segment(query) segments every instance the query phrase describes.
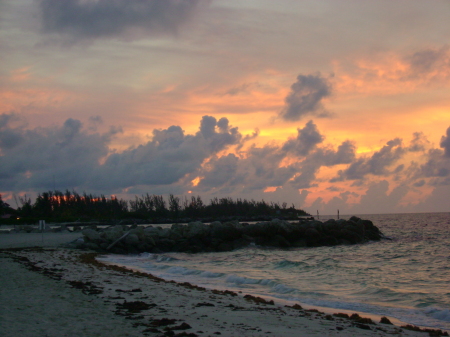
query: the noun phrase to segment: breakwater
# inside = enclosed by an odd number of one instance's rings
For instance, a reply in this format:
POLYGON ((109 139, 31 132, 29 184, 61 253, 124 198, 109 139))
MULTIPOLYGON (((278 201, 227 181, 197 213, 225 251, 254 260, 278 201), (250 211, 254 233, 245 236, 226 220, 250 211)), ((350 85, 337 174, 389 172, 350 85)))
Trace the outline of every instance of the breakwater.
POLYGON ((348 245, 379 240, 384 237, 380 230, 369 220, 364 220, 357 217, 352 217, 347 220, 330 220, 323 222, 315 220, 304 220, 293 222, 276 219, 269 221, 254 223, 242 223, 237 221, 221 222, 217 221, 207 224, 200 222, 191 222, 186 225, 174 224, 169 228, 163 228, 155 226, 132 226, 116 225, 101 230, 89 228, 82 230, 84 239, 71 244, 76 248, 84 248, 121 254, 134 254, 142 252, 158 253, 167 252, 187 252, 191 253, 231 251, 253 244, 263 246, 282 248, 331 246, 346 244, 348 245))

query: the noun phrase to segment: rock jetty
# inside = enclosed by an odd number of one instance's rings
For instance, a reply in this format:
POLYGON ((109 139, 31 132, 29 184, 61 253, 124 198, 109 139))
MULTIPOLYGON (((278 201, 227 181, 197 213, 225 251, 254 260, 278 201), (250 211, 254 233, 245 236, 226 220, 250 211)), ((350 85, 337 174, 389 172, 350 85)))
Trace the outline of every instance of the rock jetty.
POLYGON ((174 224, 169 228, 137 226, 116 225, 102 230, 87 228, 82 231, 84 238, 71 244, 76 248, 123 254, 134 254, 142 252, 160 253, 165 252, 187 252, 192 253, 229 251, 245 247, 252 244, 270 247, 286 248, 348 245, 379 240, 384 237, 380 230, 369 220, 363 220, 357 217, 352 217, 348 220, 330 220, 323 222, 315 220, 307 220, 292 222, 277 219, 252 224, 233 221, 223 223, 218 221, 207 224, 200 222, 191 222, 187 224, 174 224))

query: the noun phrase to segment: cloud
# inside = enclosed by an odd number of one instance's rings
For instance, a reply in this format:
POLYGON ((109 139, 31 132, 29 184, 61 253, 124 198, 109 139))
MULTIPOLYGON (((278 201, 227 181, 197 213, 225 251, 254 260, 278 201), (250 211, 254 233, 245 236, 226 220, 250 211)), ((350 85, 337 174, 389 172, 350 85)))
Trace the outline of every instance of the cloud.
POLYGON ((42 24, 44 33, 53 33, 67 35, 75 39, 87 39, 122 36, 132 30, 144 32, 148 35, 175 34, 179 31, 180 26, 190 19, 199 7, 208 4, 208 0, 84 0, 40 0, 40 6, 42 13, 42 24))
POLYGON ((413 138, 408 149, 408 150, 412 152, 416 152, 425 151, 425 150, 430 144, 430 143, 426 137, 422 132, 416 132, 414 133, 413 134, 413 138))
POLYGON ((283 146, 283 150, 294 154, 298 156, 305 156, 324 140, 324 136, 321 135, 317 128, 316 124, 311 120, 310 120, 303 129, 297 129, 298 133, 297 138, 288 140, 283 146))
MULTIPOLYGON (((101 134, 87 132, 80 121, 69 118, 62 126, 42 128, 26 129, 22 126, 16 126, 4 123, 1 128, 0 139, 0 150, 2 165, 0 165, 0 185, 2 190, 9 190, 48 189, 54 186, 62 188, 71 188, 83 185, 97 167, 100 159, 109 153, 108 145, 114 133, 109 132, 101 134)), ((0 119, 4 120, 6 116, 2 115, 0 119)))
MULTIPOLYGON (((69 118, 61 126, 27 129, 22 125, 16 126, 17 115, 3 113, 0 117, 0 153, 2 164, 0 168, 0 186, 2 190, 50 189, 54 186, 64 189, 79 187, 85 189, 117 191, 119 189, 142 185, 167 185, 174 184, 187 174, 194 173, 200 168, 203 162, 229 146, 240 146, 243 137, 236 127, 230 126, 227 118, 216 119, 210 116, 204 116, 201 121, 199 131, 193 135, 186 135, 180 126, 172 126, 163 130, 154 129, 152 141, 134 148, 130 148, 120 153, 111 153, 109 146, 113 137, 122 129, 111 127, 109 131, 104 133, 93 132, 91 128, 85 128, 81 121, 69 118)), ((224 157, 218 163, 223 164, 228 157, 224 157)))
POLYGON ((389 141, 381 150, 377 151, 369 158, 360 158, 355 161, 345 170, 341 170, 338 172, 338 176, 330 180, 331 183, 348 179, 351 180, 362 179, 369 174, 380 176, 392 173, 387 168, 401 158, 406 151, 402 146, 402 141, 398 137, 393 140, 389 141))
POLYGON ((126 150, 121 153, 115 153, 110 155, 102 166, 98 168, 95 177, 91 183, 94 187, 103 189, 124 188, 139 185, 167 185, 176 183, 185 176, 197 172, 205 160, 232 145, 239 145, 242 137, 237 128, 230 126, 227 118, 221 118, 218 122, 214 117, 204 116, 201 121, 199 131, 194 135, 186 135, 180 126, 174 126, 161 130, 154 130, 152 140, 135 148, 126 150))
POLYGON ((229 154, 221 157, 215 157, 210 160, 206 166, 206 170, 202 171, 203 177, 199 185, 200 188, 209 188, 220 187, 225 185, 235 179, 238 166, 239 158, 233 154, 229 154))
POLYGON ((437 76, 436 72, 443 72, 447 74, 450 70, 450 49, 448 46, 444 46, 439 49, 424 49, 416 52, 406 58, 406 60, 409 65, 409 77, 413 77, 427 75, 435 75, 437 76))
POLYGON ((234 145, 240 143, 242 136, 238 131, 238 127, 231 127, 227 118, 221 118, 218 122, 214 117, 208 116, 204 116, 202 119, 200 129, 200 133, 204 138, 207 142, 209 147, 210 147, 211 151, 216 152, 222 150, 225 146, 230 145, 234 145))
POLYGON ((318 148, 312 156, 313 160, 318 163, 325 166, 331 166, 343 164, 349 164, 355 161, 356 155, 356 145, 351 140, 346 140, 338 146, 337 152, 327 147, 322 148, 318 148))
POLYGON ((412 178, 416 181, 416 184, 425 185, 425 183, 432 186, 450 185, 450 126, 446 131, 446 135, 441 137, 440 146, 443 150, 436 148, 432 148, 424 153, 425 162, 419 165, 417 164, 412 165, 410 170, 412 178))
POLYGON ((312 74, 310 75, 298 75, 297 80, 291 87, 291 91, 285 99, 285 106, 280 113, 279 116, 286 121, 297 121, 308 115, 314 115, 320 117, 324 117, 329 116, 329 113, 324 110, 322 103, 323 99, 331 95, 331 85, 327 79, 321 76, 321 74, 312 74))
POLYGON ((18 127, 14 127, 11 125, 15 122, 20 121, 20 118, 16 115, 12 113, 8 114, 4 114, 0 115, 0 150, 2 150, 0 153, 4 152, 15 147, 22 142, 23 138, 22 133, 18 127))
POLYGON ((320 164, 312 162, 303 162, 301 166, 298 170, 298 173, 289 183, 296 188, 300 189, 304 189, 313 187, 317 187, 317 183, 315 183, 316 178, 316 174, 320 167, 320 164))
MULTIPOLYGON (((0 119, 0 191, 41 191, 55 188, 84 190, 94 193, 136 193, 147 192, 163 194, 174 193, 182 194, 190 190, 195 194, 258 198, 290 196, 292 200, 304 202, 309 193, 317 193, 316 187, 327 193, 312 204, 318 209, 339 208, 344 212, 346 203, 349 210, 364 212, 373 211, 375 203, 385 211, 394 210, 410 190, 437 188, 450 185, 450 160, 441 149, 423 150, 424 136, 416 134, 408 147, 403 147, 401 139, 395 138, 370 156, 357 157, 355 143, 347 139, 336 147, 330 144, 323 144, 325 138, 311 120, 298 130, 298 136, 281 144, 272 143, 261 146, 256 144, 243 148, 243 144, 250 136, 243 136, 236 127, 231 126, 228 119, 205 116, 200 120, 198 131, 187 135, 181 126, 173 125, 165 129, 154 129, 151 140, 141 145, 118 152, 111 151, 110 146, 115 137, 122 132, 120 128, 111 128, 108 132, 100 133, 83 124, 80 120, 69 118, 59 126, 29 128, 16 114, 3 114, 0 119), (328 185, 331 166, 348 164, 332 181, 356 180, 353 187, 362 196, 359 204, 354 202, 359 197, 344 184, 328 185), (397 163, 408 152, 421 162, 412 162, 407 168, 403 162, 397 163), (417 157, 417 146, 422 152, 421 157, 417 157), (389 184, 395 183, 394 189, 390 192, 389 184), (194 186, 192 181, 197 178, 199 183, 194 186)), ((448 138, 443 136, 444 147, 448 138)), ((100 122, 95 118, 88 121, 100 122)))
POLYGON ((387 180, 382 180, 370 184, 364 194, 359 195, 354 192, 347 191, 335 196, 326 202, 322 197, 318 197, 307 209, 311 214, 318 210, 319 210, 321 214, 335 214, 338 209, 341 214, 373 214, 382 210, 383 213, 389 213, 404 209, 398 205, 406 195, 410 189, 408 186, 401 184, 395 187, 389 192, 390 185, 387 180))
POLYGON ((450 176, 450 161, 443 157, 443 152, 439 149, 433 149, 428 152, 428 159, 426 163, 420 166, 420 169, 418 173, 417 177, 436 178, 442 178, 450 176))
POLYGON ((297 170, 295 165, 280 166, 286 154, 277 146, 271 145, 266 145, 261 147, 253 146, 248 149, 246 153, 246 157, 241 159, 239 162, 238 177, 237 183, 244 185, 246 189, 251 190, 261 190, 261 191, 270 186, 282 186, 294 175, 297 170))
POLYGON ((450 126, 446 131, 446 136, 442 136, 440 144, 440 147, 444 149, 444 153, 446 157, 450 157, 450 126))
POLYGON ((373 213, 377 211, 377 209, 383 209, 383 212, 388 213, 393 212, 398 204, 401 200, 407 193, 410 189, 404 185, 400 185, 396 187, 388 194, 389 184, 386 180, 382 180, 382 181, 372 184, 368 189, 365 194, 361 196, 360 204, 354 206, 353 210, 361 214, 368 214, 373 213))

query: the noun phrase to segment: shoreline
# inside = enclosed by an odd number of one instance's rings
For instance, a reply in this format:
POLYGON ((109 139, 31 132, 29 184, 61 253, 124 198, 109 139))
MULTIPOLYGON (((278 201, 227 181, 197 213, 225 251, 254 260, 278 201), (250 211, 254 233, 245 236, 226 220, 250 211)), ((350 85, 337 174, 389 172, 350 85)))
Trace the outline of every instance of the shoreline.
MULTIPOLYGON (((317 311, 324 315, 347 314, 349 317, 355 314, 365 318, 369 318, 375 323, 380 322, 382 318, 386 318, 395 326, 399 328, 406 326, 418 328, 424 331, 439 331, 440 329, 421 325, 417 325, 406 322, 394 317, 386 315, 371 313, 355 310, 338 308, 328 307, 304 303, 300 301, 283 299, 268 295, 264 295, 253 293, 244 294, 243 291, 230 290, 226 288, 215 289, 213 288, 207 288, 199 287, 209 291, 224 291, 238 293, 242 296, 246 295, 249 296, 261 298, 268 302, 273 301, 278 307, 284 307, 301 306, 304 310, 313 312, 317 311)), ((118 266, 129 270, 133 272, 141 273, 150 275, 153 277, 160 278, 143 269, 130 267, 127 266, 104 261, 99 261, 103 264, 111 266, 118 266)), ((161 279, 163 282, 180 284, 181 283, 190 283, 188 282, 183 282, 165 279, 161 279)), ((100 257, 105 254, 98 253, 99 258, 100 257)), ((447 330, 441 330, 444 332, 450 332, 447 330)))
POLYGON ((322 312, 314 307, 288 304, 277 301, 272 304, 266 299, 225 290, 209 290, 184 282, 167 281, 146 273, 135 271, 128 268, 105 264, 94 258, 102 254, 91 251, 83 251, 60 247, 67 242, 67 236, 62 233, 51 233, 40 247, 23 246, 23 236, 30 236, 27 246, 36 241, 37 236, 31 233, 20 235, 14 241, 0 236, 0 262, 5 269, 1 276, 0 303, 0 335, 5 336, 35 336, 39 335, 54 336, 184 336, 301 336, 387 336, 392 334, 411 337, 427 337, 430 333, 407 330, 396 325, 381 324, 373 318, 375 325, 366 319, 367 315, 352 320, 332 314, 345 311, 329 309, 322 312))
POLYGON ((8 277, 12 277, 20 287, 10 292, 2 291, 3 312, 1 317, 2 336, 36 336, 45 332, 49 336, 212 336, 220 335, 225 336, 292 336, 340 336, 344 335, 375 336, 397 334, 403 336, 428 336, 428 333, 406 330, 393 325, 381 324, 372 324, 365 320, 357 321, 322 313, 317 310, 302 309, 296 305, 289 307, 268 303, 262 299, 224 291, 207 290, 188 283, 178 283, 157 278, 149 274, 136 272, 126 268, 103 264, 94 259, 97 253, 80 252, 62 248, 15 248, 0 251, 1 263, 9 269, 8 277), (70 312, 72 306, 80 312, 75 318, 61 312, 61 303, 65 304, 70 312), (13 307, 27 305, 29 310, 13 307))

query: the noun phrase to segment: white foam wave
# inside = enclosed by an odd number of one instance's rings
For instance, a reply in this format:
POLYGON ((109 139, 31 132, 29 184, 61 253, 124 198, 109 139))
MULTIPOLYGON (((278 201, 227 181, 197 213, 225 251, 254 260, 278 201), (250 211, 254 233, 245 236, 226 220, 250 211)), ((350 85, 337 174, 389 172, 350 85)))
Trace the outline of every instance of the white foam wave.
POLYGON ((201 271, 189 269, 182 267, 169 267, 166 272, 173 274, 190 275, 197 275, 201 273, 201 271))
POLYGON ((221 277, 225 274, 221 273, 218 273, 206 271, 204 271, 199 274, 201 277, 210 278, 216 278, 221 277))
POLYGON ((450 310, 448 309, 441 309, 430 307, 425 310, 425 313, 430 316, 436 319, 443 321, 450 322, 450 310))

